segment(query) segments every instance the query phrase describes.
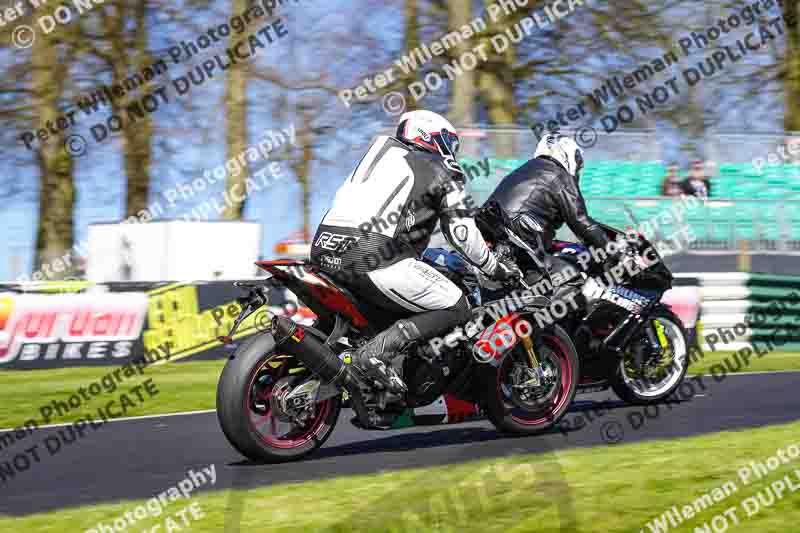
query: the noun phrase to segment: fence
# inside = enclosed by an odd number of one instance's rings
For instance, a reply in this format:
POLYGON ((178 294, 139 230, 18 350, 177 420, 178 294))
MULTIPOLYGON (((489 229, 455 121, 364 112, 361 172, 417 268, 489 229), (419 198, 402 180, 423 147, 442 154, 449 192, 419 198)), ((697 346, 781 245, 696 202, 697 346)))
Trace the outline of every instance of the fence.
POLYGON ((690 275, 698 278, 700 287, 702 331, 700 336, 703 341, 716 342, 716 346, 702 345, 703 349, 736 350, 749 346, 753 342, 775 344, 780 350, 796 350, 800 348, 800 276, 778 276, 742 273, 703 273, 690 275))
MULTIPOLYGON (((587 162, 581 186, 593 217, 611 225, 622 226, 649 219, 668 209, 673 200, 658 196, 667 165, 674 160, 691 160, 705 155, 705 173, 711 180, 711 198, 703 206, 686 213, 686 219, 665 225, 689 224, 696 238, 689 248, 689 253, 751 254, 800 254, 800 136, 772 134, 707 133, 689 149, 674 148, 657 130, 622 131, 610 133, 592 130, 577 131, 565 130, 563 134, 575 136, 585 145, 587 162)), ((518 128, 462 128, 462 154, 464 161, 474 163, 488 159, 490 172, 470 180, 468 187, 478 203, 484 201, 503 177, 533 156, 538 139, 530 129, 518 128)), ((671 228, 665 227, 664 234, 672 233, 671 228)))
MULTIPOLYGON (((665 223, 659 222, 658 227, 664 235, 674 234, 678 225, 689 225, 696 240, 689 245, 689 252, 713 251, 718 253, 759 254, 763 253, 800 254, 800 201, 750 200, 736 200, 714 199, 679 213, 681 218, 665 223)), ((658 220, 659 213, 668 211, 674 200, 661 197, 643 198, 611 197, 591 197, 586 200, 593 217, 614 226, 637 225, 646 220, 658 220)))

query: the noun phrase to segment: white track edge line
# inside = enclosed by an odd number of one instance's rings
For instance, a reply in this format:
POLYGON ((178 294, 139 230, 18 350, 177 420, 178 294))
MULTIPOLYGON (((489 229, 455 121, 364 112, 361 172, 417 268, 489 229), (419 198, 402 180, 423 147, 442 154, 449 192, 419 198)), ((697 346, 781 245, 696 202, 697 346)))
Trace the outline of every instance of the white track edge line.
MULTIPOLYGON (((216 412, 216 409, 202 410, 160 414, 135 416, 131 417, 122 417, 109 419, 105 422, 112 422, 138 420, 200 414, 206 414, 216 412)), ((771 374, 800 373, 800 370, 785 370, 781 371, 764 371, 740 372, 726 374, 726 378, 730 376, 756 375, 771 374)), ((38 426, 33 430, 71 426, 76 422, 70 422, 66 423, 52 424, 38 426)), ((0 428, 0 433, 13 432, 21 428, 0 428)), ((711 376, 711 374, 687 374, 687 377, 702 376, 711 376)), ((25 429, 23 426, 21 429, 25 429)))
MULTIPOLYGON (((121 417, 109 419, 104 422, 104 424, 108 422, 126 421, 168 417, 190 415, 211 413, 216 412, 216 408, 209 410, 204 410, 190 411, 171 413, 148 415, 144 415, 128 417, 121 417)), ((33 430, 71 426, 76 422, 68 422, 66 423, 51 424, 38 426, 33 430)), ((0 433, 16 431, 22 429, 27 431, 26 426, 21 426, 18 428, 0 428, 0 433)))
MULTIPOLYGON (((741 376, 755 375, 774 374, 800 373, 800 370, 779 370, 775 371, 754 371, 742 372, 726 373, 724 377, 741 376)), ((705 376, 714 376, 710 373, 692 374, 687 374, 687 376, 693 377, 698 375, 705 376)))

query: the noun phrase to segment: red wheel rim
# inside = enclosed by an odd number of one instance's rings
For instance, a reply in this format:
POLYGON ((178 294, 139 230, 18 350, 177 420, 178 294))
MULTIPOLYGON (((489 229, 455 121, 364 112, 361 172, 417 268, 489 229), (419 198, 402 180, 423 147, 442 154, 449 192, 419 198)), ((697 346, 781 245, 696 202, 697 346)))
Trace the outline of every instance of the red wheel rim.
POLYGON ((248 418, 251 429, 255 432, 264 443, 271 447, 283 449, 297 448, 316 438, 323 428, 327 426, 325 422, 333 407, 333 399, 324 400, 316 405, 314 415, 310 422, 301 428, 295 428, 291 423, 279 421, 272 411, 270 400, 274 383, 279 379, 288 375, 292 367, 289 357, 282 360, 285 361, 277 367, 272 367, 269 363, 279 356, 271 355, 260 365, 256 366, 248 380, 247 391, 244 401, 244 412, 248 418), (253 408, 251 395, 257 379, 266 375, 272 380, 257 395, 258 400, 263 401, 268 405, 265 413, 258 413, 253 408), (278 435, 276 429, 282 425, 288 425, 292 427, 288 432, 278 435), (272 434, 266 433, 264 429, 272 430, 272 434))
MULTIPOLYGON (((556 397, 550 401, 550 407, 545 409, 543 414, 537 410, 536 414, 530 413, 537 418, 524 418, 510 413, 511 418, 516 422, 523 425, 540 425, 548 423, 554 418, 553 414, 564 408, 569 398, 567 393, 570 389, 573 378, 573 370, 571 362, 567 355, 568 351, 560 339, 549 335, 541 337, 547 342, 548 347, 553 353, 551 359, 559 365, 560 381, 557 385, 556 397)), ((496 373, 498 397, 502 406, 507 403, 503 392, 501 379, 503 372, 501 367, 496 373)), ((515 405, 516 410, 525 410, 520 407, 515 405)))

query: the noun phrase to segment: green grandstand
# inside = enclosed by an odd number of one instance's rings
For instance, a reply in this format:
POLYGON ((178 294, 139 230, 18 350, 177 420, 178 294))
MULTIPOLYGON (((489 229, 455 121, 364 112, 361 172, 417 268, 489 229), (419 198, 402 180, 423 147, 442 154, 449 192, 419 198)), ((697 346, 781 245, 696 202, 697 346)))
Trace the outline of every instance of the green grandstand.
MULTIPOLYGON (((800 165, 782 165, 765 167, 761 174, 753 164, 719 164, 718 174, 710 179, 712 195, 709 201, 686 212, 686 221, 693 229, 698 241, 708 243, 734 243, 739 240, 764 241, 773 240, 800 241, 800 165)), ((662 182, 666 174, 666 165, 656 162, 608 161, 591 161, 586 164, 581 180, 581 187, 590 210, 606 223, 613 226, 622 227, 631 223, 629 212, 639 221, 652 220, 671 206, 674 200, 660 196, 662 182)), ((476 175, 471 176, 469 188, 482 203, 500 179, 527 160, 489 159, 491 174, 488 178, 476 175)), ((679 230, 679 221, 659 223, 660 228, 667 236, 679 230)), ((468 172, 477 162, 471 159, 462 159, 461 163, 468 172)))

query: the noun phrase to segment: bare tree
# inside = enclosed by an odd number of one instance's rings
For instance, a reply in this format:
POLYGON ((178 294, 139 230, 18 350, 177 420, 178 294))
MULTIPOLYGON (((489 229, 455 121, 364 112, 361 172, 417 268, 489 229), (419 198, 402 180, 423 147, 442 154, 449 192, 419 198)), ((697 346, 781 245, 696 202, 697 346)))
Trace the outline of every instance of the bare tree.
MULTIPOLYGON (((100 12, 105 41, 111 46, 108 53, 98 40, 87 40, 86 44, 97 57, 104 61, 112 73, 112 84, 122 86, 129 75, 138 75, 144 68, 153 64, 153 58, 148 49, 148 36, 146 16, 148 4, 144 1, 133 3, 123 0, 118 0, 104 5, 100 12), (134 23, 132 30, 126 30, 126 21, 132 19, 134 23)), ((121 140, 127 187, 125 206, 126 217, 135 216, 147 208, 152 155, 153 122, 149 113, 145 113, 143 117, 136 118, 136 125, 128 125, 122 129, 121 140)), ((116 115, 122 115, 123 111, 145 93, 150 84, 145 84, 137 96, 136 91, 128 91, 120 98, 116 98, 111 101, 112 112, 116 115)))
POLYGON ((786 41, 786 50, 782 74, 784 97, 784 130, 789 131, 800 131, 800 30, 798 26, 798 2, 787 0, 783 2, 782 9, 783 20, 786 27, 785 37, 786 41))
MULTIPOLYGON (((249 65, 245 63, 236 63, 229 68, 225 80, 225 132, 227 158, 234 158, 247 149, 248 145, 247 110, 247 90, 249 74, 249 65)), ((230 191, 229 196, 232 201, 230 205, 226 205, 223 218, 230 220, 237 220, 242 218, 245 206, 246 197, 242 193, 232 194, 235 187, 244 192, 248 173, 245 167, 239 175, 228 174, 225 185, 226 191, 230 191)), ((232 14, 242 13, 248 8, 249 0, 232 0, 232 14)), ((236 39, 246 39, 249 33, 245 33, 236 39)), ((231 36, 232 45, 234 40, 231 36)))
MULTIPOLYGON (((75 187, 73 181, 74 162, 64 148, 64 133, 55 133, 49 141, 39 145, 37 152, 37 164, 40 176, 38 227, 36 241, 35 269, 45 269, 45 275, 61 278, 69 274, 69 265, 63 265, 61 258, 69 258, 73 241, 73 210, 75 202, 75 187)), ((55 123, 60 114, 59 99, 64 89, 68 72, 68 62, 59 49, 60 39, 54 34, 41 34, 36 37, 31 56, 32 89, 37 115, 36 128, 46 128, 48 121, 55 123)))
MULTIPOLYGON (((462 74, 453 80, 450 95, 449 116, 452 123, 460 125, 473 124, 475 120, 476 76, 474 70, 464 70, 462 74)), ((448 16, 448 31, 457 31, 472 20, 472 0, 452 0, 447 2, 448 16)), ((454 49, 455 54, 459 57, 470 50, 469 42, 460 41, 454 49)))

